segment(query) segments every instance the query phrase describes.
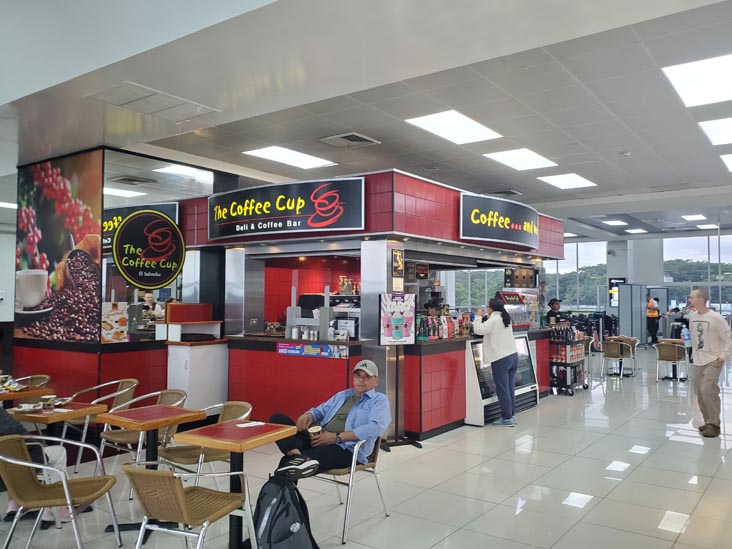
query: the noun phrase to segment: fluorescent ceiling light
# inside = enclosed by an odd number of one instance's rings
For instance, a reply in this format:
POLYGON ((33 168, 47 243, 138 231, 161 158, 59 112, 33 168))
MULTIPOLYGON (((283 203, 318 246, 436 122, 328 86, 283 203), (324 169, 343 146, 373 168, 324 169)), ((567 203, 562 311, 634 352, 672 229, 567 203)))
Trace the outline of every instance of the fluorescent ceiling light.
POLYGON ((703 105, 732 100, 732 55, 727 55, 663 68, 663 71, 687 107, 703 105))
POLYGON ((111 188, 105 186, 103 189, 103 193, 104 195, 120 197, 129 198, 147 195, 147 193, 111 188))
POLYGON ((693 214, 691 215, 683 215, 681 216, 684 220, 689 221, 702 221, 707 219, 704 215, 700 214, 693 214))
POLYGON ((195 181, 212 184, 213 182, 213 172, 211 171, 199 169, 193 167, 174 164, 168 167, 153 170, 153 171, 163 173, 173 174, 195 179, 195 181))
POLYGON ((563 237, 568 238, 575 237, 579 236, 575 234, 570 232, 565 232, 563 235, 563 237))
POLYGON ((626 222, 619 220, 611 220, 607 221, 603 221, 602 223, 610 226, 626 226, 627 224, 626 222))
POLYGON ((562 174, 552 176, 538 177, 538 179, 563 190, 595 186, 596 184, 582 177, 575 173, 570 173, 566 174, 562 174))
POLYGON ((486 154, 482 155, 498 162, 520 171, 556 166, 556 163, 526 148, 511 150, 486 154))
POLYGON ((721 119, 699 122, 699 125, 713 145, 722 145, 732 143, 732 118, 721 119))
POLYGON ((502 137, 500 134, 454 110, 450 110, 434 114, 405 120, 406 122, 421 128, 448 140, 456 144, 464 144, 494 139, 502 137))
POLYGON ((700 225, 697 225, 697 228, 703 230, 709 230, 716 229, 718 228, 717 224, 704 224, 700 225))
POLYGON ((626 229, 625 232, 632 234, 640 234, 647 233, 647 231, 643 229, 637 228, 639 229, 626 229))
POLYGON ((0 208, 17 209, 17 205, 16 203, 0 202, 0 208))
POLYGON ((732 172, 732 154, 727 154, 725 155, 721 155, 720 159, 721 158, 730 172, 732 172))
POLYGON ((243 151, 242 154, 250 155, 278 162, 304 169, 309 169, 336 165, 336 163, 330 161, 295 151, 287 148, 276 146, 272 146, 266 148, 248 151, 243 151))

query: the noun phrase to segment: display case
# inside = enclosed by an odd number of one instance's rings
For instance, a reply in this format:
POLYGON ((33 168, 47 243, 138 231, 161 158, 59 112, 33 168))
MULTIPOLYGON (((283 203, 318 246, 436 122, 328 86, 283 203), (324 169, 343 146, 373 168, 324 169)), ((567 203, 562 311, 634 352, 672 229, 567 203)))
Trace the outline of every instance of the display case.
POLYGON ((528 330, 532 324, 532 315, 526 300, 526 296, 520 292, 510 291, 501 291, 496 294, 503 301, 505 310, 509 313, 514 331, 528 330))
MULTIPOLYGON (((500 408, 495 391, 495 385, 491 366, 483 361, 482 350, 482 340, 468 340, 466 351, 466 424, 481 426, 494 420, 500 418, 500 408)), ((516 412, 537 406, 539 397, 535 368, 535 362, 531 353, 527 334, 516 334, 515 338, 517 350, 519 355, 519 364, 515 379, 516 412)))

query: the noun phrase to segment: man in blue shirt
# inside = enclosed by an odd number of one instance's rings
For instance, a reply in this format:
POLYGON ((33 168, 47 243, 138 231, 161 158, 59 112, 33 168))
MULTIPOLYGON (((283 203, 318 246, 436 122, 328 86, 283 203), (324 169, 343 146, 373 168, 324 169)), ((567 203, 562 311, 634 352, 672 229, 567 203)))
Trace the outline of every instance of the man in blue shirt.
POLYGON ((391 421, 388 398, 375 390, 378 383, 378 368, 372 360, 360 360, 353 369, 353 388, 338 392, 329 400, 305 412, 295 421, 283 414, 274 414, 269 422, 297 426, 297 435, 276 442, 284 456, 277 471, 302 477, 314 474, 319 470, 350 467, 356 442, 365 440, 358 453, 358 462, 365 464, 373 450, 376 439, 383 435, 391 421))

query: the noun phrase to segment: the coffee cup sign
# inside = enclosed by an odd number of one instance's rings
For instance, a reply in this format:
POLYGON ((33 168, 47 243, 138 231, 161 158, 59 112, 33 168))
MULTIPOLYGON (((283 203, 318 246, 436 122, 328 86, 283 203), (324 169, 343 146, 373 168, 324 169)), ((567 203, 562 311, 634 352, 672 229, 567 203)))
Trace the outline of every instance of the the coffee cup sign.
POLYGON ((185 246, 183 236, 178 226, 172 219, 163 213, 151 210, 142 210, 129 215, 120 224, 115 234, 112 248, 115 262, 122 276, 130 283, 142 289, 156 289, 169 285, 181 272, 185 258, 185 246))

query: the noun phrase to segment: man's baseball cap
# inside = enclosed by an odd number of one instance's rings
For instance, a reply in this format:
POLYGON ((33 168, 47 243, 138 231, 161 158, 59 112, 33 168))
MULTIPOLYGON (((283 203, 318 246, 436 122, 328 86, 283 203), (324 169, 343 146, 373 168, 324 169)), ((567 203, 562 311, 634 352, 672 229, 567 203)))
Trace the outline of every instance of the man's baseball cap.
POLYGON ((370 377, 374 377, 374 376, 378 377, 378 370, 377 366, 373 361, 365 359, 358 362, 355 366, 353 371, 354 373, 359 370, 366 372, 370 377))
POLYGON ((555 298, 552 298, 548 303, 549 306, 551 306, 555 303, 560 303, 563 301, 555 298))

